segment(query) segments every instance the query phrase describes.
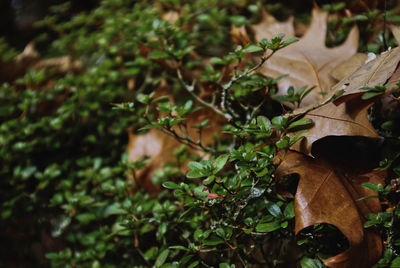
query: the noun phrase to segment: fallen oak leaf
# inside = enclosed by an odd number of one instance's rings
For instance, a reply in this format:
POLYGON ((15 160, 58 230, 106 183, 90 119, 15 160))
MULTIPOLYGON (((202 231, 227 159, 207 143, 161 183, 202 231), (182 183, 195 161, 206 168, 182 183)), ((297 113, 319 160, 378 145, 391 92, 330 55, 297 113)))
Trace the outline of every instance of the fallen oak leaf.
POLYGON ((398 44, 399 46, 400 44, 400 27, 395 25, 391 25, 389 26, 392 32, 394 37, 398 44))
MULTIPOLYGON (((380 55, 373 60, 363 65, 356 70, 333 87, 331 92, 322 103, 312 104, 307 107, 300 108, 293 111, 291 115, 295 117, 304 115, 314 122, 314 127, 308 130, 301 141, 293 145, 291 148, 308 155, 312 155, 312 144, 317 140, 327 136, 360 136, 378 138, 379 136, 370 123, 367 117, 368 108, 372 106, 374 100, 362 100, 362 96, 367 92, 361 89, 367 87, 373 87, 379 84, 383 84, 398 78, 400 74, 396 71, 400 61, 400 49, 396 48, 380 55), (341 95, 336 98, 335 95, 341 95)), ((290 134, 295 135, 296 133, 290 134)))
POLYGON ((338 65, 332 70, 331 75, 338 83, 340 81, 355 71, 361 66, 365 63, 368 58, 368 55, 363 53, 357 53, 351 57, 347 60, 338 65))
POLYGON ((316 224, 323 223, 331 224, 337 227, 349 241, 349 247, 346 251, 322 261, 329 267, 371 267, 380 258, 382 251, 382 243, 380 235, 371 229, 364 229, 363 225, 366 213, 375 213, 380 211, 380 204, 377 198, 358 201, 361 197, 376 195, 376 193, 366 188, 362 187, 361 183, 368 182, 383 184, 385 173, 379 172, 362 173, 343 167, 333 165, 323 159, 317 159, 309 157, 297 152, 289 151, 284 156, 280 155, 280 163, 275 174, 280 178, 286 175, 299 174, 300 178, 298 187, 295 196, 295 232, 297 236, 302 229, 316 224))
POLYGON ((251 43, 250 37, 248 35, 245 26, 243 25, 240 27, 238 27, 232 24, 231 27, 230 34, 232 38, 233 43, 238 44, 236 45, 241 45, 244 47, 251 43))
MULTIPOLYGON (((311 119, 314 123, 313 127, 303 134, 303 138, 292 146, 291 149, 298 151, 310 156, 312 155, 312 144, 316 141, 327 136, 361 136, 366 137, 379 138, 379 136, 367 118, 367 111, 373 104, 371 100, 354 99, 354 100, 342 103, 337 106, 332 102, 322 106, 307 113, 304 117, 311 119)), ((293 136, 297 134, 296 132, 291 134, 293 136)))
POLYGON ((0 62, 0 81, 10 81, 14 80, 19 77, 24 75, 29 68, 40 69, 51 69, 57 74, 64 74, 70 71, 76 72, 81 70, 82 66, 81 62, 78 60, 76 60, 69 56, 64 56, 46 59, 40 59, 40 55, 35 48, 34 43, 30 41, 26 46, 23 51, 23 52, 16 56, 14 60, 7 62, 0 62))
MULTIPOLYGON (((161 169, 166 163, 175 161, 172 152, 179 147, 180 143, 172 137, 165 134, 155 129, 153 129, 143 135, 137 135, 128 130, 129 140, 127 147, 128 157, 128 162, 134 162, 139 160, 144 157, 150 157, 152 158, 143 169, 134 170, 132 175, 135 180, 133 183, 135 188, 141 188, 147 192, 153 193, 160 191, 159 187, 154 184, 151 179, 156 171, 161 169)), ((131 181, 132 177, 129 178, 131 181)))
POLYGON ((383 52, 374 59, 361 66, 355 71, 334 86, 331 91, 330 96, 341 94, 340 96, 334 100, 335 105, 343 102, 364 94, 366 92, 359 89, 370 87, 374 87, 379 84, 385 84, 391 77, 396 70, 400 60, 400 48, 398 47, 387 51, 383 52))
MULTIPOLYGON (((339 81, 346 77, 351 73, 352 73, 365 63, 370 57, 373 53, 357 53, 347 60, 337 66, 332 70, 331 75, 335 80, 339 81)), ((393 25, 388 25, 391 30, 398 44, 400 44, 400 27, 393 25)))
MULTIPOLYGON (((316 86, 316 90, 312 91, 301 103, 303 107, 313 103, 319 102, 324 99, 324 94, 330 91, 332 85, 336 82, 330 75, 331 70, 340 63, 349 58, 356 53, 358 45, 358 28, 354 26, 343 44, 334 48, 327 48, 325 45, 325 39, 327 28, 327 20, 328 14, 316 7, 312 12, 312 22, 306 34, 295 43, 278 51, 260 68, 259 72, 270 77, 276 77, 285 74, 289 74, 288 76, 281 79, 278 83, 279 90, 277 95, 285 95, 288 88, 292 86, 296 89, 306 86, 316 86)), ((284 33, 289 37, 294 37, 294 31, 291 19, 287 22, 283 23, 277 22, 271 15, 264 11, 263 14, 263 19, 259 24, 252 26, 256 36, 256 40, 259 41, 264 38, 270 39, 277 34, 284 33)), ((284 103, 292 107, 294 106, 289 103, 284 103)))

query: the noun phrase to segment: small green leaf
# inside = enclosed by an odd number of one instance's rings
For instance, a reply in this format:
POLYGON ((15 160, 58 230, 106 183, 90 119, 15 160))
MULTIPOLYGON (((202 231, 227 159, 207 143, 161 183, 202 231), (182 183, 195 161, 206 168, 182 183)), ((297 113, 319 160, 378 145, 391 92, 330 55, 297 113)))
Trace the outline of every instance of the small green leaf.
POLYGON ((276 142, 276 145, 278 149, 284 149, 289 147, 290 145, 290 137, 288 136, 284 136, 283 138, 276 142))
POLYGON ((196 261, 195 261, 188 266, 188 268, 193 268, 198 266, 199 262, 197 259, 196 261))
POLYGON ((282 215, 281 209, 280 208, 277 204, 270 202, 269 203, 268 202, 266 206, 267 208, 267 209, 272 216, 277 217, 282 215))
POLYGON ((138 68, 132 67, 134 68, 129 68, 125 70, 124 74, 127 76, 134 76, 140 73, 141 69, 140 71, 140 68, 138 68))
POLYGON ((150 53, 150 58, 155 59, 164 59, 169 57, 169 55, 166 51, 160 50, 155 50, 150 53))
POLYGON ((258 116, 257 119, 257 124, 262 130, 267 132, 270 131, 271 127, 271 122, 268 120, 263 116, 258 116))
POLYGON ((275 221, 273 222, 261 223, 257 224, 256 229, 256 231, 261 232, 271 232, 281 228, 280 223, 279 221, 275 221))
POLYGON ((393 268, 400 267, 400 257, 396 257, 391 263, 390 267, 393 268))
POLYGON ((179 261, 179 263, 182 267, 195 255, 188 255, 184 257, 179 261))
POLYGON ((298 39, 296 38, 290 38, 282 42, 280 48, 286 47, 287 46, 298 41, 298 39))
POLYGON ((158 256, 156 260, 155 265, 157 268, 164 264, 164 263, 168 257, 169 254, 169 250, 168 249, 164 249, 166 250, 162 251, 160 255, 158 256))
POLYGON ((185 251, 190 251, 188 248, 180 245, 176 245, 174 246, 170 246, 169 249, 175 249, 185 251))
POLYGON ((289 125, 287 129, 287 130, 296 131, 305 129, 310 128, 313 126, 314 126, 314 122, 309 118, 303 118, 301 119, 296 121, 290 124, 289 125))
POLYGON ((379 95, 381 95, 385 92, 380 91, 382 92, 373 91, 372 92, 368 92, 363 94, 362 97, 363 100, 371 99, 372 98, 379 95))
POLYGON ((304 268, 322 268, 323 266, 321 262, 317 259, 313 259, 305 257, 303 257, 300 263, 301 267, 304 268))
POLYGON ((168 189, 174 189, 172 190, 179 189, 180 189, 180 186, 173 182, 169 181, 168 181, 166 182, 165 182, 161 185, 164 185, 162 186, 168 189))
POLYGON ((226 236, 224 229, 220 227, 216 229, 216 234, 219 236, 223 238, 225 238, 225 234, 226 236))
POLYGON ((219 268, 230 268, 230 265, 229 264, 224 262, 225 263, 221 263, 219 264, 219 268))
POLYGON ((216 176, 212 175, 210 176, 206 179, 203 181, 204 186, 205 185, 208 185, 212 183, 215 179, 215 177, 216 176))
POLYGON ((213 235, 211 236, 202 243, 207 246, 213 246, 224 243, 224 240, 217 236, 213 235))
POLYGON ((294 206, 293 202, 291 202, 285 207, 284 214, 285 218, 290 219, 294 218, 295 217, 294 206))
POLYGON ((189 172, 186 175, 187 178, 199 178, 204 177, 204 174, 199 170, 193 170, 189 172))
POLYGON ((229 157, 229 155, 225 154, 220 156, 215 160, 214 166, 215 168, 215 172, 217 172, 221 170, 225 165, 229 157))
POLYGON ((210 60, 211 63, 215 64, 219 64, 223 65, 226 63, 220 58, 216 57, 212 57, 210 60))
POLYGON ((277 116, 273 118, 272 117, 271 123, 272 121, 273 126, 279 129, 282 129, 287 126, 285 125, 287 124, 288 118, 283 116, 277 116))
POLYGON ((200 169, 200 170, 204 168, 204 167, 201 163, 192 161, 188 163, 188 167, 192 169, 200 169))
POLYGON ((251 45, 245 48, 246 53, 247 52, 250 53, 258 52, 264 50, 260 47, 255 45, 251 45))
POLYGON ((366 188, 369 189, 370 189, 374 191, 378 192, 378 186, 376 184, 369 182, 364 182, 366 183, 362 183, 361 185, 366 188))

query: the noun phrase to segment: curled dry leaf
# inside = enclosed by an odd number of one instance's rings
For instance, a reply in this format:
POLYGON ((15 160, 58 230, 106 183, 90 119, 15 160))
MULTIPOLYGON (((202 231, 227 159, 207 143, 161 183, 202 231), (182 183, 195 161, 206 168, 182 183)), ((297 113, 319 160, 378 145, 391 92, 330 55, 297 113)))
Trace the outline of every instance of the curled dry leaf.
POLYGON ((357 70, 357 69, 365 63, 368 58, 368 55, 363 53, 357 53, 351 57, 346 61, 340 64, 333 69, 331 73, 331 76, 338 82, 346 77, 350 74, 357 70))
POLYGON ((179 18, 179 13, 176 11, 172 10, 167 12, 163 14, 162 15, 162 19, 172 24, 176 22, 179 18))
POLYGON ((11 81, 24 74, 29 67, 39 61, 40 55, 36 50, 32 42, 27 44, 22 53, 19 54, 14 60, 7 62, 0 62, 0 81, 11 81))
POLYGON ((400 76, 400 71, 396 71, 400 60, 400 52, 399 48, 395 48, 380 55, 373 60, 364 64, 333 87, 331 92, 324 101, 328 103, 321 106, 321 103, 313 104, 309 106, 294 110, 293 115, 307 114, 304 116, 313 120, 314 126, 305 133, 303 139, 291 148, 311 156, 312 143, 317 140, 327 136, 339 136, 343 135, 352 136, 379 137, 367 118, 367 110, 373 104, 373 100, 362 100, 361 97, 366 91, 359 88, 368 87, 373 87, 380 83, 393 82, 400 76), (340 93, 342 95, 330 103, 327 101, 333 99, 334 95, 340 93))
POLYGON ((33 68, 38 69, 44 69, 44 68, 53 70, 57 73, 62 74, 66 73, 70 71, 76 72, 80 70, 81 70, 82 66, 81 62, 78 60, 74 60, 72 57, 68 56, 61 56, 63 57, 59 57, 41 60, 37 62, 37 63, 33 65, 33 68))
MULTIPOLYGON (((356 53, 358 45, 359 32, 356 26, 353 27, 346 40, 343 44, 334 48, 327 48, 325 45, 325 40, 327 29, 327 13, 318 8, 314 8, 312 12, 312 21, 309 28, 303 37, 297 42, 276 52, 260 69, 261 73, 267 76, 276 77, 285 74, 289 75, 278 82, 279 90, 278 95, 285 95, 289 86, 299 89, 304 86, 317 86, 302 102, 302 106, 306 106, 313 103, 320 102, 324 98, 323 93, 329 92, 335 81, 330 75, 333 68, 356 53)), ((262 21, 258 24, 252 27, 258 42, 264 38, 271 39, 274 35, 284 33, 288 37, 294 37, 294 29, 292 23, 292 18, 288 21, 283 23, 276 21, 273 16, 264 11, 262 21)), ((293 106, 291 104, 286 105, 293 106)))
POLYGON ((398 44, 399 46, 400 44, 400 28, 399 26, 391 25, 389 26, 398 44))
POLYGON ((373 191, 362 187, 361 183, 368 182, 383 184, 385 174, 381 172, 362 173, 340 166, 336 166, 322 159, 315 159, 296 152, 289 151, 286 155, 281 156, 281 162, 276 171, 277 176, 281 177, 291 174, 298 174, 300 178, 295 198, 295 230, 296 236, 304 228, 321 223, 327 223, 336 226, 349 241, 349 249, 333 257, 323 260, 328 267, 371 267, 380 258, 382 250, 382 243, 380 235, 371 229, 363 229, 366 213, 375 213, 381 210, 378 198, 367 199, 359 201, 361 197, 376 195, 373 191))
POLYGON ((232 38, 233 43, 238 44, 236 45, 241 45, 244 47, 249 44, 251 43, 250 37, 248 35, 245 26, 243 25, 240 27, 236 27, 236 26, 232 24, 231 27, 230 34, 232 38))
MULTIPOLYGON (((333 69, 331 74, 334 79, 338 81, 339 81, 351 74, 361 66, 365 64, 369 56, 365 53, 357 53, 350 58, 344 62, 340 64, 333 69)), ((398 44, 400 44, 400 27, 393 25, 389 25, 390 28, 398 44)))
POLYGON ((355 71, 335 85, 332 89, 331 94, 338 94, 339 92, 343 92, 341 96, 333 101, 337 104, 346 101, 361 95, 366 92, 360 89, 364 87, 374 87, 380 83, 383 84, 387 82, 391 77, 395 71, 400 61, 400 48, 398 47, 391 50, 386 51, 379 55, 373 60, 366 63, 360 67, 355 71))
POLYGON ((307 155, 312 155, 312 144, 316 141, 327 136, 360 136, 378 138, 379 136, 367 118, 367 110, 372 105, 372 101, 366 101, 359 98, 341 104, 337 106, 331 102, 306 114, 305 117, 311 119, 314 123, 313 127, 303 134, 304 138, 293 145, 291 149, 301 152, 307 155))
POLYGON ((24 75, 28 68, 32 67, 35 69, 51 69, 58 74, 62 74, 66 73, 70 71, 78 71, 83 67, 80 61, 72 59, 73 58, 69 56, 65 56, 41 60, 40 59, 40 55, 35 48, 34 43, 30 42, 18 56, 13 60, 9 62, 0 62, 0 81, 10 81, 14 80, 19 77, 24 75))
POLYGON ((173 162, 172 152, 180 146, 179 142, 172 137, 165 134, 157 130, 153 129, 143 135, 139 135, 135 134, 130 131, 128 132, 129 136, 129 140, 127 148, 128 156, 128 161, 133 162, 145 157, 151 157, 152 159, 144 169, 137 170, 133 171, 136 181, 134 181, 136 187, 144 189, 147 192, 155 192, 160 191, 158 187, 152 183, 151 179, 154 174, 154 172, 162 168, 167 162, 173 162))

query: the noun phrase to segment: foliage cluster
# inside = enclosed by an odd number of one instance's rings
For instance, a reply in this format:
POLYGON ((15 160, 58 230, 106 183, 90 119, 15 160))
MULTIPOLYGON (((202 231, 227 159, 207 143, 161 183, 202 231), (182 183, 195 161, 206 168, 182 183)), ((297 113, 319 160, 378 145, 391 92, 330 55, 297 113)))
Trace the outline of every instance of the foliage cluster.
MULTIPOLYGON (((0 150, 1 260, 0 265, 20 264, 41 267, 249 267, 256 264, 265 267, 287 267, 300 263, 302 267, 324 267, 318 258, 336 254, 347 246, 345 238, 339 238, 340 232, 331 226, 318 225, 295 241, 293 198, 286 192, 295 193, 297 179, 294 175, 278 181, 274 174, 274 158, 278 151, 285 150, 297 141, 301 135, 291 136, 287 133, 309 128, 309 121, 299 118, 289 118, 273 96, 279 77, 269 78, 253 72, 265 61, 264 50, 276 51, 296 41, 282 35, 246 46, 232 44, 230 33, 231 25, 239 26, 255 24, 262 5, 279 11, 279 5, 266 5, 261 1, 205 0, 197 1, 163 0, 156 1, 104 0, 94 10, 65 19, 68 3, 52 9, 53 14, 37 24, 51 32, 37 37, 37 43, 52 40, 46 55, 70 55, 82 61, 83 71, 61 76, 49 70, 28 70, 22 78, 1 84, 0 93, 0 150), (176 160, 167 164, 153 176, 152 183, 163 188, 158 194, 146 193, 131 176, 134 172, 144 168, 149 158, 129 163, 125 149, 128 142, 127 128, 142 134, 155 128, 183 142, 173 153, 176 160), (225 120, 221 136, 208 138, 216 140, 213 144, 191 139, 187 134, 187 122, 192 115, 204 109, 210 109, 225 120), (201 101, 199 84, 212 89, 208 101, 201 101), (166 83, 174 100, 164 96, 160 89, 166 83), (249 63, 249 55, 259 55, 259 62, 249 63), (166 18, 175 12, 180 14, 174 21, 166 18), (186 174, 180 167, 186 163, 191 170, 186 174), (199 81, 194 81, 192 74, 200 71, 199 81), (198 151, 211 154, 206 161, 198 151), (329 243, 331 237, 336 237, 338 246, 329 243), (134 83, 133 91, 128 89, 129 83, 134 83)), ((395 178, 389 186, 364 185, 377 191, 388 209, 376 215, 370 215, 365 228, 379 227, 386 240, 386 252, 377 267, 400 263, 400 254, 398 193, 400 182, 395 178)), ((348 21, 341 19, 331 21, 328 43, 333 45, 341 42, 354 21, 368 24, 370 34, 374 32, 374 18, 381 14, 380 10, 371 10, 348 21)), ((385 137, 398 138, 400 109, 394 109, 383 115, 371 112, 371 119, 385 137)), ((399 173, 398 154, 392 150, 382 162, 382 168, 399 173)), ((312 89, 304 88, 295 95, 291 90, 282 100, 298 104, 312 89)), ((15 57, 16 53, 1 39, 2 62, 15 57)), ((381 39, 361 46, 377 52, 385 46, 381 39)), ((206 120, 193 127, 201 134, 210 126, 206 120)), ((343 4, 323 6, 327 11, 338 12, 344 8, 343 4)), ((395 10, 387 14, 397 19, 395 10)), ((372 88, 368 93, 374 94, 379 88, 372 88)))

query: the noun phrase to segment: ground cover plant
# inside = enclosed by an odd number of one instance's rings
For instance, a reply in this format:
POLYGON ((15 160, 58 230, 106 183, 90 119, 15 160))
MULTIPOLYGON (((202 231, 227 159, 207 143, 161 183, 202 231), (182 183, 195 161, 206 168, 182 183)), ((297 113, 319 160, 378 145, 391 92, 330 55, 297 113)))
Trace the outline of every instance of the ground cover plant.
POLYGON ((1 173, 0 265, 7 267, 377 267, 400 267, 399 209, 399 94, 400 31, 397 26, 400 16, 396 1, 377 1, 319 2, 300 5, 295 1, 161 1, 103 0, 92 10, 76 15, 68 2, 52 7, 48 16, 35 24, 40 34, 23 49, 13 48, 4 37, 0 42, 1 57, 0 62, 0 145, 1 173))

